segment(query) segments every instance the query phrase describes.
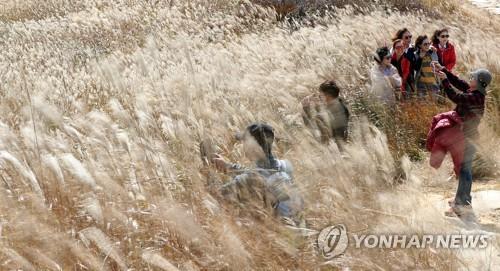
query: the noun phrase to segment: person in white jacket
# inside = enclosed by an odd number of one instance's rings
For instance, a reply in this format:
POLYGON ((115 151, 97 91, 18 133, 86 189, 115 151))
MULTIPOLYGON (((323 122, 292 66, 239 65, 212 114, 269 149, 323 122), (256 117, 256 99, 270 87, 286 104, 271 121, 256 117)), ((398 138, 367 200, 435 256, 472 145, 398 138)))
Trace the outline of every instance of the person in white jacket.
POLYGON ((396 94, 401 87, 402 81, 401 77, 398 72, 397 68, 391 64, 391 55, 390 50, 386 47, 381 47, 376 50, 374 57, 376 64, 372 69, 371 74, 371 83, 372 81, 371 93, 375 96, 382 102, 389 103, 393 104, 396 100, 396 94))

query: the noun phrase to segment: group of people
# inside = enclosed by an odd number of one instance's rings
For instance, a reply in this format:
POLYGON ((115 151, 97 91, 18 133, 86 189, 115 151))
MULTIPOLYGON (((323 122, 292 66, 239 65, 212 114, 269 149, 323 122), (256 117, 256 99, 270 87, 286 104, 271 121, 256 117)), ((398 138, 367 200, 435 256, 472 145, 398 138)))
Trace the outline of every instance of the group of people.
MULTIPOLYGON (((434 117, 429 134, 427 147, 431 153, 431 166, 439 167, 446 153, 451 152, 455 166, 455 171, 458 176, 459 182, 455 198, 449 201, 450 209, 444 214, 460 216, 470 213, 471 209, 472 161, 476 151, 475 142, 478 137, 478 127, 485 110, 486 89, 492 80, 492 75, 488 70, 480 69, 472 72, 468 82, 462 80, 452 73, 456 60, 454 46, 448 41, 449 35, 448 29, 437 30, 431 39, 424 35, 417 38, 415 44, 411 44, 412 36, 408 29, 404 28, 395 33, 392 48, 383 47, 378 49, 374 58, 377 64, 375 69, 382 73, 385 79, 392 87, 391 93, 381 96, 382 99, 389 99, 400 93, 403 99, 415 96, 423 97, 441 92, 457 105, 454 111, 441 114, 434 117)), ((293 169, 289 161, 277 159, 274 155, 272 149, 275 136, 273 128, 267 124, 256 123, 250 125, 237 138, 243 141, 244 154, 256 163, 254 169, 245 168, 238 164, 229 163, 216 153, 210 159, 216 169, 222 172, 231 174, 233 178, 220 189, 223 195, 236 201, 241 201, 245 196, 257 197, 271 206, 277 216, 297 221, 304 207, 304 203, 293 182, 293 169)), ((344 101, 340 96, 340 88, 334 80, 328 80, 319 85, 319 92, 309 96, 302 100, 304 123, 321 142, 328 144, 333 140, 342 152, 347 142, 350 113, 344 101)))
POLYGON ((431 38, 426 35, 421 35, 417 37, 414 44, 412 42, 412 34, 406 27, 398 30, 392 40, 392 47, 385 46, 377 49, 375 53, 374 59, 377 64, 372 71, 372 88, 375 95, 386 102, 393 102, 399 99, 409 99, 416 96, 422 98, 429 95, 434 96, 442 94, 441 86, 441 80, 437 75, 434 63, 438 63, 444 67, 449 71, 452 71, 456 63, 456 54, 454 45, 449 40, 449 30, 446 28, 436 30, 431 38))
POLYGON ((449 201, 450 209, 444 213, 449 216, 473 217, 473 213, 471 208, 472 164, 476 151, 477 140, 479 136, 478 127, 485 111, 485 103, 486 89, 493 79, 491 73, 485 69, 478 69, 471 73, 468 83, 459 78, 452 72, 457 60, 454 46, 449 40, 449 30, 445 28, 436 30, 431 39, 426 35, 419 35, 412 45, 412 34, 406 27, 398 30, 392 40, 392 48, 384 47, 378 48, 374 57, 377 64, 372 73, 372 86, 374 94, 385 102, 395 101, 399 98, 405 100, 413 97, 446 96, 457 105, 453 111, 439 114, 432 119, 427 141, 427 148, 431 153, 430 165, 434 167, 439 167, 447 153, 451 154, 454 164, 454 169, 459 180, 457 191, 454 199, 449 201), (377 86, 377 78, 383 78, 389 87, 377 86))

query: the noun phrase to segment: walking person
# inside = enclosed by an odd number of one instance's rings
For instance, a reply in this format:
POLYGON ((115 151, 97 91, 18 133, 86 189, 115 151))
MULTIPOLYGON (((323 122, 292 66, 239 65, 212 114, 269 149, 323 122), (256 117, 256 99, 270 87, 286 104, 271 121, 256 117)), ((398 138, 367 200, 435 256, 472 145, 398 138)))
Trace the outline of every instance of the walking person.
POLYGON ((421 36, 417 37, 415 44, 416 50, 414 54, 415 56, 415 78, 417 93, 417 97, 423 98, 430 94, 434 96, 439 93, 439 83, 436 77, 433 65, 431 64, 434 62, 438 62, 438 57, 436 52, 431 49, 431 42, 425 34, 421 36))
POLYGON ((454 45, 449 41, 449 33, 448 29, 444 28, 443 29, 439 29, 434 32, 432 39, 433 46, 437 49, 437 53, 440 64, 445 67, 448 71, 452 71, 456 64, 456 54, 454 45))
POLYGON ((462 80, 439 64, 435 63, 434 67, 438 70, 437 74, 441 79, 444 90, 448 98, 456 104, 456 108, 454 109, 463 120, 463 132, 465 139, 465 146, 463 158, 459 172, 459 182, 455 198, 450 204, 452 208, 444 214, 462 216, 466 218, 474 218, 471 205, 472 199, 471 195, 472 179, 472 163, 476 152, 475 143, 479 136, 478 127, 485 111, 485 103, 486 89, 492 80, 492 75, 487 69, 478 69, 471 73, 469 82, 462 80))
POLYGON ((344 100, 340 96, 340 89, 335 81, 331 80, 327 80, 320 85, 319 89, 323 100, 325 104, 325 114, 319 116, 322 117, 322 122, 326 128, 326 133, 329 138, 333 138, 340 150, 344 150, 342 146, 346 144, 348 136, 348 125, 350 114, 344 100))
POLYGON ((334 139, 339 149, 342 150, 348 139, 348 129, 350 113, 345 101, 340 96, 340 89, 335 80, 328 80, 319 85, 319 95, 311 95, 302 100, 303 114, 303 118, 306 125, 313 130, 313 131, 322 143, 328 144, 330 139, 334 139))

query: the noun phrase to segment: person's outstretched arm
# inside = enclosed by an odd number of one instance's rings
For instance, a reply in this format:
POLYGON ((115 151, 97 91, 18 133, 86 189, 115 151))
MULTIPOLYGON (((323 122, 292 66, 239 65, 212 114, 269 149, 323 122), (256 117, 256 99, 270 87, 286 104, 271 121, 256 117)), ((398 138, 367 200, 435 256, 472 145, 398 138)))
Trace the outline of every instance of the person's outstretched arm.
MULTIPOLYGON (((441 78, 443 87, 447 97, 455 103, 458 104, 479 105, 484 104, 484 95, 477 92, 469 92, 463 91, 457 92, 452 86, 447 74, 443 71, 438 72, 438 76, 441 78)), ((467 86, 469 85, 464 82, 467 86)))
MULTIPOLYGON (((468 89, 469 91, 470 86, 467 82, 461 79, 457 76, 452 73, 445 68, 444 67, 441 71, 445 73, 448 80, 447 81, 453 86, 459 90, 463 92, 466 92, 468 89)), ((446 86, 444 86, 444 80, 443 82, 443 87, 446 88, 446 86)))
POLYGON ((242 171, 246 169, 241 165, 237 163, 234 163, 226 162, 223 157, 218 154, 214 154, 214 158, 212 158, 212 162, 213 162, 217 170, 224 173, 231 173, 235 171, 242 171))

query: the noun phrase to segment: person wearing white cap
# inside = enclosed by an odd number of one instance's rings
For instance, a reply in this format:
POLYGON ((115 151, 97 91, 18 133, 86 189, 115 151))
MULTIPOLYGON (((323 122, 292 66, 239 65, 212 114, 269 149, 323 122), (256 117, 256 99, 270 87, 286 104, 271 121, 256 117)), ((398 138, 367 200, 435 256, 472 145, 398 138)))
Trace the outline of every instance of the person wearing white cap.
POLYGON ((391 64, 392 55, 387 47, 381 47, 376 50, 374 55, 374 59, 376 64, 372 69, 370 73, 372 86, 371 87, 371 93, 376 97, 382 102, 387 103, 393 105, 396 100, 396 94, 398 94, 401 87, 402 81, 401 77, 396 67, 391 64))
POLYGON ((459 183, 454 201, 450 201, 451 209, 445 214, 450 215, 455 214, 459 216, 466 215, 473 215, 471 207, 471 203, 472 199, 471 195, 472 177, 472 163, 476 150, 473 142, 479 137, 478 127, 485 110, 485 103, 486 89, 492 80, 492 75, 487 69, 478 69, 471 73, 469 82, 462 80, 436 62, 432 63, 437 71, 438 70, 437 74, 442 81, 442 85, 447 97, 456 104, 456 108, 454 109, 463 120, 463 131, 466 141, 463 161, 461 164, 459 176, 459 183))

